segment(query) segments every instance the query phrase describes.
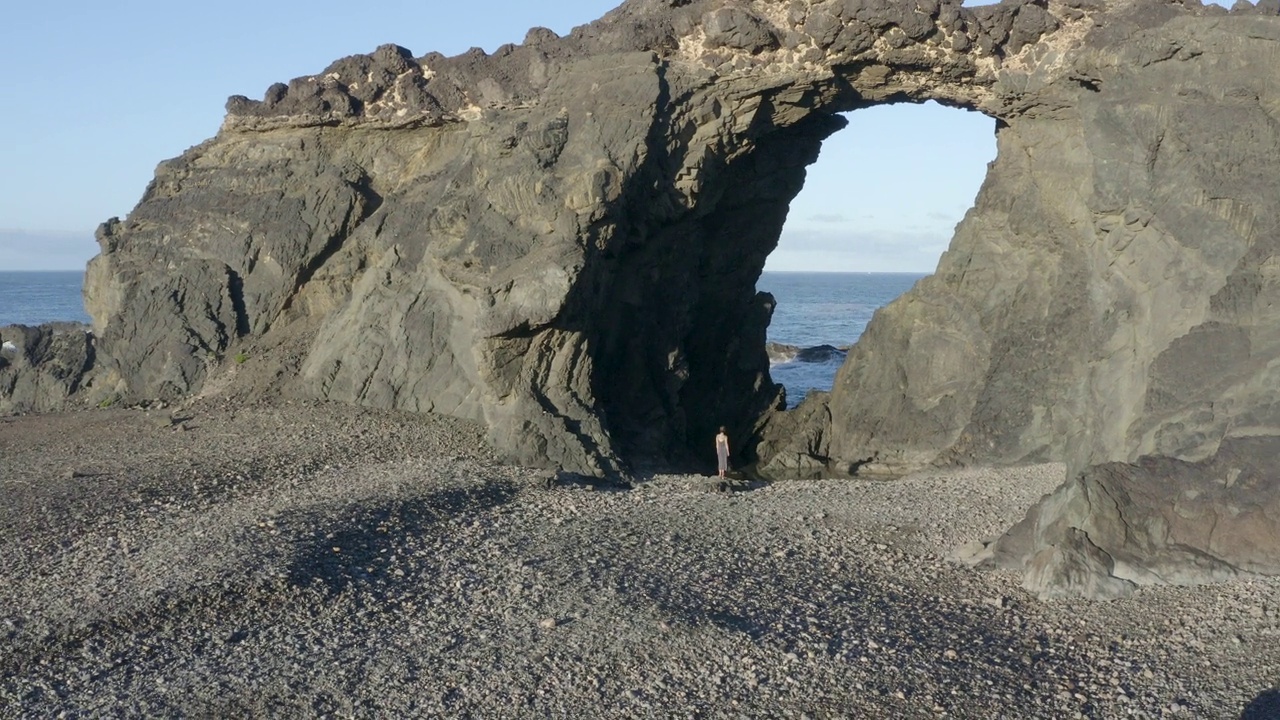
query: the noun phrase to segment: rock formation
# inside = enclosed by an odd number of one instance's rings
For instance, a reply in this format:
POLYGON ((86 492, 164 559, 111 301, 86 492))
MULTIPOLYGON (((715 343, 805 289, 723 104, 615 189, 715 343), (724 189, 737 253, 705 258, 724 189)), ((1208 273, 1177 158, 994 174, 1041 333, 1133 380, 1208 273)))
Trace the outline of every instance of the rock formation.
POLYGON ((164 164, 129 218, 103 224, 85 290, 99 345, 93 392, 131 401, 237 387, 463 416, 487 422, 494 443, 515 459, 596 475, 626 472, 628 459, 697 457, 721 423, 757 453, 762 474, 899 472, 934 463, 1067 461, 1072 480, 987 553, 992 562, 1029 569, 1029 588, 1113 595, 1144 581, 1182 582, 1274 568, 1274 446, 1280 439, 1277 235, 1280 8, 1275 0, 1233 9, 1170 2, 1026 1, 970 8, 937 0, 633 0, 564 38, 538 28, 520 45, 448 58, 387 46, 268 90, 262 101, 233 97, 219 136, 164 164), (930 100, 979 111, 997 120, 998 158, 935 274, 874 318, 828 394, 817 393, 789 413, 769 376, 764 337, 773 302, 753 287, 822 140, 845 125, 838 113, 878 104, 930 100))
POLYGON ((0 414, 17 414, 47 412, 66 408, 70 397, 77 395, 92 370, 95 356, 94 339, 87 326, 76 323, 51 323, 36 327, 13 325, 0 328, 0 414))

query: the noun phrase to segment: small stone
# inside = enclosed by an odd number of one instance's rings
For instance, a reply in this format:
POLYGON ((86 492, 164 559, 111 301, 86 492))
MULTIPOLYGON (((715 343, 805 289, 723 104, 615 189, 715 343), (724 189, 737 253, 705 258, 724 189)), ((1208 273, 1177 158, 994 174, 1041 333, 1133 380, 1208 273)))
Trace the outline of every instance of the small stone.
POLYGON ((547 618, 539 621, 539 627, 546 629, 556 628, 558 624, 557 618, 547 618))

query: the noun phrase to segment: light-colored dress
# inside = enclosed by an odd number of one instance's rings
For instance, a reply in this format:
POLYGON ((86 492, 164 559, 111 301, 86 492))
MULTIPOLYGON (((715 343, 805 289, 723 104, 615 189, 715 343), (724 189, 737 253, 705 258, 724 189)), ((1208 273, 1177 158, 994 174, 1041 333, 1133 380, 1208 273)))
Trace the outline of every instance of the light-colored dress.
POLYGON ((728 458, 729 454, 728 439, 727 435, 723 433, 718 433, 715 439, 715 443, 718 461, 718 470, 724 473, 728 468, 728 458))

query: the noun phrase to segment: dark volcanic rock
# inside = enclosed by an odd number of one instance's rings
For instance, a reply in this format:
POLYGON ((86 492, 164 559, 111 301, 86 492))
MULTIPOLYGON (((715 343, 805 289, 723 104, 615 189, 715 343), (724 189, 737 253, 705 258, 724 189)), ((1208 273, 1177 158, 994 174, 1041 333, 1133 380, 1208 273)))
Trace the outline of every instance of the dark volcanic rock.
POLYGON ((802 349, 797 352, 794 359, 799 362, 816 363, 823 363, 830 362, 834 360, 843 360, 848 352, 842 349, 829 345, 824 344, 802 349))
MULTIPOLYGON (((864 0, 794 3, 633 0, 564 38, 536 31, 525 44, 448 58, 386 46, 268 90, 262 101, 232 98, 219 136, 164 164, 129 219, 104 224, 87 282, 87 301, 99 340, 95 386, 134 401, 196 393, 286 394, 477 418, 509 458, 598 476, 626 472, 630 458, 709 459, 705 450, 718 425, 727 425, 743 460, 781 477, 797 468, 902 472, 931 464, 1066 460, 1074 478, 1093 467, 1162 457, 1194 475, 1240 438, 1280 438, 1277 248, 1280 132, 1271 63, 1280 42, 1280 21, 1268 5, 1227 15, 1178 2, 1014 2, 968 9, 955 2, 864 0), (932 100, 996 118, 999 157, 934 276, 876 315, 823 403, 784 414, 763 343, 774 300, 753 287, 823 139, 845 126, 838 113, 882 103, 932 100)), ((1053 523, 1056 506, 1041 509, 1044 531, 1015 553, 1032 559, 1048 547, 1071 547, 1036 573, 1109 579, 1108 547, 1074 522, 1053 523)))
POLYGON ((91 374, 95 352, 94 339, 87 326, 76 323, 52 323, 34 327, 22 325, 0 327, 0 414, 44 412, 65 408, 69 398, 76 394, 91 374))
POLYGON ((756 448, 757 454, 768 459, 770 467, 774 473, 793 478, 819 477, 831 471, 830 464, 828 434, 821 430, 830 424, 829 393, 810 390, 795 408, 787 412, 775 414, 772 418, 767 432, 756 448))
POLYGON ((711 47, 726 47, 748 51, 754 53, 777 48, 779 43, 775 32, 768 23, 752 13, 739 7, 729 6, 708 13, 703 20, 703 25, 706 35, 706 46, 711 47))

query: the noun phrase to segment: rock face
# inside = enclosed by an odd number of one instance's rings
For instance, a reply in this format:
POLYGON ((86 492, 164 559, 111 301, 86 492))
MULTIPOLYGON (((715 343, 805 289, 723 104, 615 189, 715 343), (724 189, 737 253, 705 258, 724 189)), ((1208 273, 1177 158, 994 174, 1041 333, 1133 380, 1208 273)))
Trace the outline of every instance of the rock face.
POLYGON ((35 327, 15 325, 0 328, 0 414, 19 414, 45 412, 64 409, 71 398, 79 393, 91 374, 95 356, 94 339, 88 327, 75 323, 54 323, 35 327))
MULTIPOLYGON (((1247 477, 1252 506, 1265 507, 1275 476, 1263 450, 1280 434, 1279 209, 1280 87, 1273 64, 1280 41, 1275 1, 1233 10, 1158 2, 1012 2, 973 8, 935 0, 722 1, 632 0, 565 38, 534 29, 522 45, 446 58, 387 46, 269 90, 262 101, 233 97, 219 136, 164 164, 129 218, 103 224, 85 290, 99 345, 94 392, 126 400, 176 397, 204 390, 287 393, 383 407, 447 413, 486 422, 494 443, 515 459, 596 475, 623 473, 635 458, 704 459, 716 426, 724 424, 764 474, 901 472, 932 463, 1068 461, 1073 481, 1032 513, 1031 525, 1001 540, 997 557, 1060 589, 1106 595, 1118 583, 1198 580, 1235 570, 1273 571, 1239 544, 1263 536, 1253 519, 1202 546, 1219 564, 1203 570, 1155 520, 1221 476, 1247 477), (785 414, 780 389, 769 378, 764 336, 774 300, 753 287, 822 141, 845 125, 838 113, 878 104, 933 100, 996 118, 999 155, 936 273, 874 318, 831 390, 785 414), (1137 524, 1153 543, 1110 535, 1137 524), (1126 498, 1119 513, 1104 513, 1099 497, 1126 498)), ((1207 518, 1235 496, 1202 492, 1207 518)))
POLYGON ((997 541, 982 560, 986 564, 1025 570, 1024 586, 1045 598, 1082 593, 1095 597, 1110 598, 1129 595, 1138 584, 1185 584, 1257 574, 1280 574, 1280 557, 1276 553, 1276 539, 1280 531, 1280 493, 1276 492, 1275 469, 1280 458, 1280 445, 1275 438, 1232 438, 1223 441, 1214 457, 1195 463, 1164 457, 1144 457, 1133 463, 1116 462, 1093 466, 1040 502, 1022 522, 997 541))

